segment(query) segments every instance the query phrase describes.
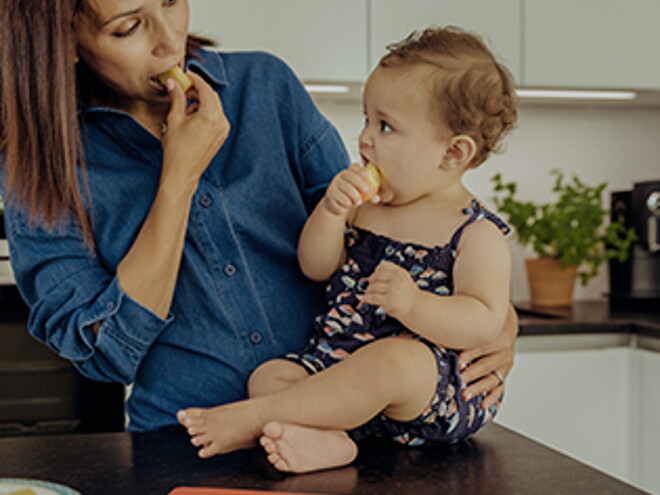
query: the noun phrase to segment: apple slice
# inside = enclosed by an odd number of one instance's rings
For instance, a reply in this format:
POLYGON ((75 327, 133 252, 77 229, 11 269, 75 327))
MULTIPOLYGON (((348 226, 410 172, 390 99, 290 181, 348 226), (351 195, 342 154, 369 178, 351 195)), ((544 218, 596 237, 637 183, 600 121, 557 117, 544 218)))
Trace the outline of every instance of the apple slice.
POLYGON ((193 85, 191 80, 183 71, 180 67, 176 66, 164 73, 158 76, 159 80, 164 86, 167 79, 172 79, 182 88, 184 92, 188 91, 193 85))
POLYGON ((365 166, 365 171, 367 175, 367 181, 371 187, 369 191, 361 192, 361 194, 363 201, 367 201, 377 194, 378 191, 382 182, 382 176, 377 166, 370 162, 365 166))

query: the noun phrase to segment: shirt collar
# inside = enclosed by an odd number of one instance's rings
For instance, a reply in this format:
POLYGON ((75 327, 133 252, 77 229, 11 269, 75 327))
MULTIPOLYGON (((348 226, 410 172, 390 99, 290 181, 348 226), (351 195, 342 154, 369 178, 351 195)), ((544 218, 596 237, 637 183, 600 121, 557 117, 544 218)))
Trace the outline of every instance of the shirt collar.
POLYGON ((225 86, 229 85, 226 72, 222 58, 217 52, 209 50, 202 50, 197 50, 196 57, 188 57, 186 63, 187 69, 192 70, 206 77, 211 82, 219 86, 225 86))

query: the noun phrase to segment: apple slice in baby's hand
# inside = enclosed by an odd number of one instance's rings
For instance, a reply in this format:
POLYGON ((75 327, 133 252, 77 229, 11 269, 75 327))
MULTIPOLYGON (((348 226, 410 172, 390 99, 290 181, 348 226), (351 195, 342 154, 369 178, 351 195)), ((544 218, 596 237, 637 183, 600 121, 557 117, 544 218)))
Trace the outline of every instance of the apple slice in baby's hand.
POLYGON ((367 181, 371 187, 369 191, 361 192, 362 200, 367 201, 373 197, 377 194, 382 182, 382 176, 377 166, 370 162, 365 166, 365 171, 367 175, 367 181))
POLYGON ((183 71, 180 67, 176 66, 164 73, 158 76, 159 81, 164 85, 168 79, 172 79, 182 88, 184 92, 188 91, 193 85, 191 80, 183 71))

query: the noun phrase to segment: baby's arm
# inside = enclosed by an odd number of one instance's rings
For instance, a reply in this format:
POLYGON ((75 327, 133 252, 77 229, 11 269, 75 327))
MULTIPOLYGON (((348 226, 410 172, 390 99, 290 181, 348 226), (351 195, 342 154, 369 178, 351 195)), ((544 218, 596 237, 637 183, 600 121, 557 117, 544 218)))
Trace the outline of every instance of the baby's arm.
POLYGON ((325 195, 309 217, 302 231, 298 246, 298 258, 302 271, 308 278, 319 281, 327 280, 343 264, 345 256, 344 239, 345 226, 350 216, 363 201, 365 196, 372 188, 369 184, 366 173, 361 165, 353 164, 349 168, 336 175, 329 186, 325 195))
POLYGON ((465 229, 459 248, 453 272, 455 289, 452 296, 439 296, 418 288, 406 270, 392 263, 382 262, 372 276, 362 301, 381 306, 388 315, 396 318, 410 330, 440 346, 461 349, 479 346, 493 340, 501 330, 509 307, 510 256, 506 240, 494 225, 486 221, 479 221, 465 229))

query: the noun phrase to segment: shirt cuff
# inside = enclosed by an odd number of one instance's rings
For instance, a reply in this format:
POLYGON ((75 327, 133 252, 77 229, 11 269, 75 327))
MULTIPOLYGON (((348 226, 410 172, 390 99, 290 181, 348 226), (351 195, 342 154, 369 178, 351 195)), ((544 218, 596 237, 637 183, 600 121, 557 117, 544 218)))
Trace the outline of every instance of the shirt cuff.
POLYGON ((164 329, 173 321, 174 317, 170 314, 164 319, 133 299, 121 289, 117 277, 114 277, 108 287, 101 293, 92 306, 83 316, 80 327, 81 336, 86 345, 92 350, 96 348, 100 349, 106 354, 113 354, 120 349, 111 349, 117 346, 121 348, 122 353, 126 353, 135 364, 140 361, 149 348, 164 329), (98 333, 94 332, 93 327, 96 322, 100 322, 98 333))

